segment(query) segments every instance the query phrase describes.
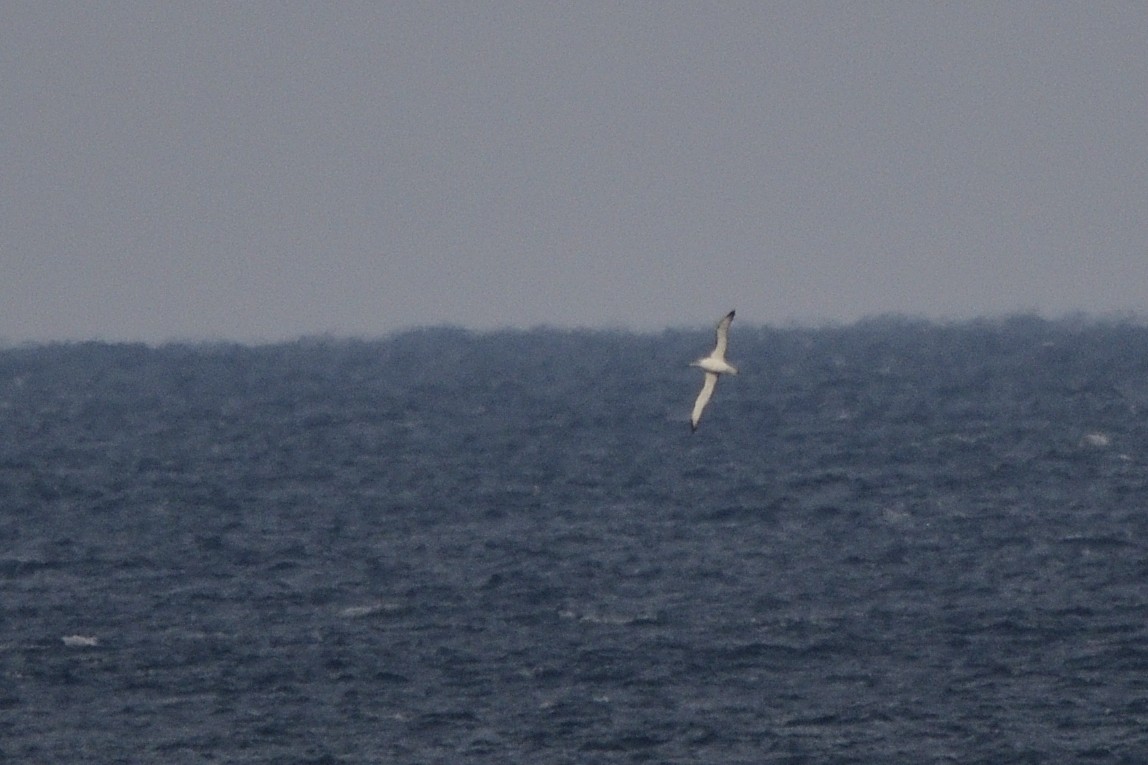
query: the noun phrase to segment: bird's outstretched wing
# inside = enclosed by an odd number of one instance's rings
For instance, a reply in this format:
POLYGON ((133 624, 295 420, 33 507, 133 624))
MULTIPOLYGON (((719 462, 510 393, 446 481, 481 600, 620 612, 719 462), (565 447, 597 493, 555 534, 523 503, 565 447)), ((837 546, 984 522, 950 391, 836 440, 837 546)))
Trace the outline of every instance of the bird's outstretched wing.
POLYGON ((723 359, 728 345, 728 335, 729 329, 736 312, 732 310, 722 318, 717 325, 716 330, 716 342, 712 357, 719 359, 723 359))
POLYGON ((717 374, 706 372, 703 386, 695 402, 691 416, 691 431, 696 431, 700 419, 703 411, 710 399, 714 391, 718 376, 717 374))

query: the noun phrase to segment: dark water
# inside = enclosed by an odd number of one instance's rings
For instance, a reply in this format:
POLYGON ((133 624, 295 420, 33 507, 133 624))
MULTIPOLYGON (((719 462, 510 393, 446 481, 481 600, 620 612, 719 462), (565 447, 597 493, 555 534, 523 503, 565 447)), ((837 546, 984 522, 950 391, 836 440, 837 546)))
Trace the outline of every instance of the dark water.
POLYGON ((376 342, 312 341, 264 347, 71 345, 0 351, 0 758, 6 762, 557 763, 1143 763, 1148 750, 1148 328, 1121 324, 1015 320, 943 326, 886 319, 838 329, 753 330, 735 325, 730 355, 743 374, 723 380, 696 436, 686 421, 701 376, 684 365, 709 348, 709 332, 639 336, 548 331, 475 335, 445 329, 407 333, 376 342))

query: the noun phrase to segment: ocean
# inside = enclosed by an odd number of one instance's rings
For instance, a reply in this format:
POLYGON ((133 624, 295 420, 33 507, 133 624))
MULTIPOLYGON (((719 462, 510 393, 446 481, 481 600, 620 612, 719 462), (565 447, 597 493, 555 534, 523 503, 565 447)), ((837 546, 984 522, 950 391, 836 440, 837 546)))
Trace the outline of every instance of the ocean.
POLYGON ((696 434, 687 420, 702 374, 686 365, 712 347, 712 329, 641 334, 547 329, 474 333, 452 328, 419 329, 378 339, 310 338, 270 345, 78 343, 7 347, 0 356, 0 760, 13 763, 1140 763, 1148 761, 1148 327, 1133 321, 1018 317, 947 324, 885 316, 845 326, 773 328, 734 324, 728 357, 742 372, 722 380, 696 434))

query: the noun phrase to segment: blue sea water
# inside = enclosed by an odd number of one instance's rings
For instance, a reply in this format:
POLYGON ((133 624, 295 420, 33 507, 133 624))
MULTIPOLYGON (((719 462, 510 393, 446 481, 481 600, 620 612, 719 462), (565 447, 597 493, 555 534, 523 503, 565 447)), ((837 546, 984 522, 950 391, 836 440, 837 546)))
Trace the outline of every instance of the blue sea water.
POLYGON ((1136 763, 1148 761, 1148 329, 1134 323, 1019 318, 943 325, 890 318, 816 330, 734 327, 729 356, 743 373, 723 379, 696 435, 687 419, 701 376, 686 364, 709 349, 709 331, 643 335, 546 330, 476 334, 450 329, 417 330, 374 341, 315 339, 269 346, 62 344, 0 350, 0 759, 6 762, 193 763, 1136 763))

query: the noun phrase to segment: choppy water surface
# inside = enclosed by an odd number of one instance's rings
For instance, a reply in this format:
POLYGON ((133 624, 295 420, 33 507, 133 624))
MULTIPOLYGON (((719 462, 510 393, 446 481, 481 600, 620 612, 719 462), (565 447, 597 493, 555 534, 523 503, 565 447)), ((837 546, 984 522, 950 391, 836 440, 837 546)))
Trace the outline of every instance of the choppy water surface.
POLYGON ((708 349, 709 332, 639 336, 548 331, 475 335, 449 329, 412 332, 374 342, 310 341, 263 347, 62 345, 0 351, 0 758, 13 762, 629 763, 1145 762, 1148 740, 1148 329, 1134 325, 1015 320, 942 326, 890 320, 833 329, 756 330, 735 326, 729 356, 743 374, 723 381, 696 435, 686 421, 701 376, 685 364, 708 349))

